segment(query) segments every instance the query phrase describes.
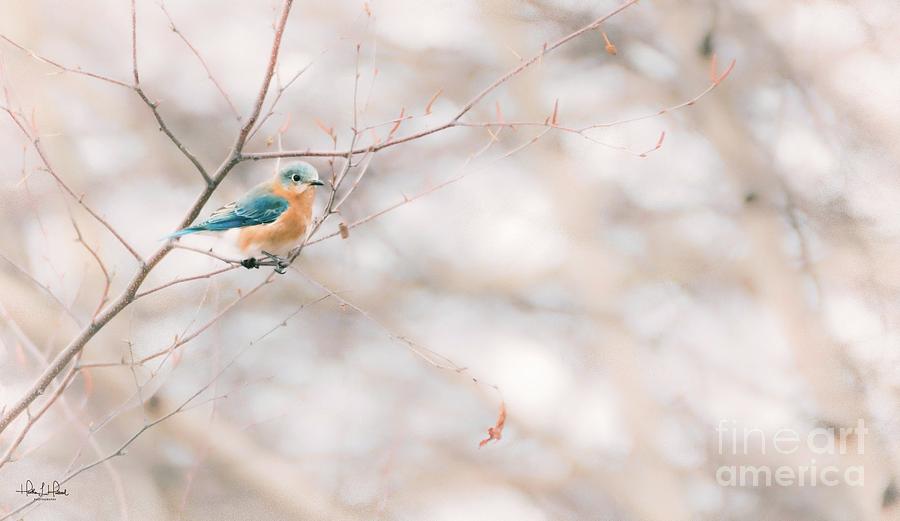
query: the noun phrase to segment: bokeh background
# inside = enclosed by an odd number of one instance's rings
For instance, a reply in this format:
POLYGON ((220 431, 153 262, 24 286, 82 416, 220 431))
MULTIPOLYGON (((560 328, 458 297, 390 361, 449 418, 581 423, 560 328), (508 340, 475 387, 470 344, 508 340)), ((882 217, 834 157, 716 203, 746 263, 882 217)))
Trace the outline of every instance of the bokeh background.
MULTIPOLYGON (((81 374, 0 471, 0 513, 22 504, 15 490, 25 479, 48 481, 112 452, 146 423, 170 411, 233 362, 190 407, 142 434, 126 452, 67 483, 70 495, 26 513, 25 519, 380 519, 475 520, 898 519, 900 368, 898 364, 900 61, 900 11, 891 0, 644 0, 602 26, 619 53, 607 54, 601 33, 591 32, 555 52, 477 105, 468 121, 514 120, 544 122, 559 98, 559 123, 575 127, 644 115, 689 99, 707 88, 712 55, 738 64, 726 82, 689 108, 589 134, 601 142, 643 152, 666 131, 664 147, 644 158, 557 131, 504 159, 543 128, 506 129, 490 150, 467 162, 491 138, 483 128, 457 128, 379 153, 340 216, 322 227, 326 233, 464 173, 466 177, 338 237, 310 246, 298 261, 303 272, 366 312, 365 316, 333 297, 306 307, 279 327, 298 307, 321 297, 324 290, 293 271, 260 289, 162 364, 100 368, 81 374), (810 465, 864 466, 865 486, 721 486, 715 476, 721 465, 810 465), (723 452, 715 428, 758 429, 768 440, 781 428, 801 434, 854 425, 861 419, 869 429, 863 444, 853 435, 846 454, 780 453, 756 443, 723 452), (436 369, 411 352, 404 337, 449 357, 469 374, 436 369), (503 399, 509 411, 502 440, 478 448, 503 399)), ((346 147, 351 121, 356 43, 360 43, 360 121, 373 125, 405 113, 421 116, 431 96, 442 88, 431 115, 402 124, 399 135, 436 124, 524 57, 615 7, 615 0, 297 2, 287 25, 278 71, 281 85, 309 63, 247 150, 266 151, 284 149, 332 147, 321 127, 332 127, 346 147)), ((199 175, 162 133, 134 91, 57 70, 0 41, 4 83, 12 104, 33 119, 57 172, 144 255, 156 250, 203 187, 199 175)), ((129 253, 59 190, 12 121, 3 113, 0 141, 0 405, 12 403, 93 313, 104 279, 76 237, 70 214, 111 270, 115 296, 136 269, 129 253)), ((156 2, 137 0, 139 62, 143 86, 170 126, 210 169, 223 159, 239 125, 227 104, 156 2)), ((1 0, 0 33, 52 60, 129 82, 131 72, 130 3, 1 0)), ((86 346, 84 362, 117 362, 156 352, 215 316, 269 273, 237 270, 159 291, 131 305, 86 346)), ((268 55, 277 2, 167 2, 172 17, 243 115, 250 111, 268 55)), ((153 272, 145 287, 218 268, 220 260, 177 249, 153 272)), ((275 160, 239 164, 208 204, 205 214, 272 174, 275 160)), ((235 256, 227 238, 197 236, 184 243, 235 256)), ((21 421, 0 439, 4 452, 21 421)), ((322 175, 331 176, 328 161, 314 160, 322 175)))

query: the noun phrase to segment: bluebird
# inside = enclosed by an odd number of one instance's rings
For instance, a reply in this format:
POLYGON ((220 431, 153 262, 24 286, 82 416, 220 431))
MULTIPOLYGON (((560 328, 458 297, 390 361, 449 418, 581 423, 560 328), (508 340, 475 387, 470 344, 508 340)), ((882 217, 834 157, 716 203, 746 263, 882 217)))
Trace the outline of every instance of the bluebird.
MULTIPOLYGON (((266 181, 254 187, 238 201, 232 202, 216 210, 203 222, 174 232, 168 238, 175 238, 202 231, 223 231, 239 227, 238 246, 244 252, 259 252, 276 261, 276 271, 283 274, 287 265, 284 259, 276 254, 286 252, 306 234, 312 219, 315 187, 325 185, 319 179, 317 170, 310 164, 302 161, 286 166, 270 181, 266 181)), ((255 268, 259 266, 253 256, 241 262, 245 268, 255 268)))

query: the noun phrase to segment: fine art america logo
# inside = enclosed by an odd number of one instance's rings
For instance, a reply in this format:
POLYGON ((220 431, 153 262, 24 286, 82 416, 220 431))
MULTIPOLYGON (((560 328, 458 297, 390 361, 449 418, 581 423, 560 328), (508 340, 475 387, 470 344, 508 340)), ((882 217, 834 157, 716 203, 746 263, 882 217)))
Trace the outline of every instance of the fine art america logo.
POLYGON ((789 487, 834 486, 842 485, 864 486, 864 467, 860 465, 842 466, 817 462, 816 455, 829 462, 836 461, 835 457, 853 454, 863 455, 865 446, 865 436, 868 431, 861 418, 854 427, 815 428, 803 433, 797 430, 782 428, 771 434, 758 428, 738 427, 734 420, 721 420, 716 429, 718 440, 718 453, 722 456, 755 456, 805 454, 811 456, 803 464, 783 465, 750 464, 742 465, 721 465, 716 472, 716 480, 722 486, 758 487, 781 486, 789 487))

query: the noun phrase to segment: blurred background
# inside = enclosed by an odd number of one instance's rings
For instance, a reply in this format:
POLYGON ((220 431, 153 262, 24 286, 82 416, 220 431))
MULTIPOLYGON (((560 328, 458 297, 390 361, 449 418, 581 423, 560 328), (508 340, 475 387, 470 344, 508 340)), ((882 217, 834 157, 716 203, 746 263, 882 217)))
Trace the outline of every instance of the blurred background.
MULTIPOLYGON (((229 308, 270 272, 237 270, 161 290, 130 305, 87 345, 82 363, 113 363, 81 372, 0 471, 0 512, 10 512, 26 499, 15 491, 24 480, 49 481, 116 451, 127 439, 212 382, 185 410, 143 432, 126 452, 66 483, 70 495, 25 512, 25 519, 397 519, 460 520, 898 519, 900 271, 898 267, 900 127, 900 12, 891 0, 643 0, 601 26, 619 53, 610 55, 600 32, 589 32, 541 60, 477 105, 466 121, 523 121, 544 122, 559 99, 558 123, 572 128, 638 117, 689 100, 709 87, 712 55, 721 72, 732 58, 738 63, 726 82, 691 106, 656 117, 589 132, 593 140, 555 130, 503 159, 543 131, 543 127, 504 129, 489 150, 469 159, 492 138, 484 128, 456 128, 378 153, 339 216, 323 225, 322 236, 463 174, 462 179, 304 251, 297 264, 307 276, 338 293, 342 301, 293 271, 229 308), (740 466, 864 468, 864 482, 827 486, 723 485, 721 468, 740 466), (781 429, 848 449, 819 454, 806 443, 788 455, 770 444, 781 429), (225 311, 223 317, 173 354, 133 368, 127 362, 164 349, 225 311), (464 375, 434 367, 412 353, 405 337, 468 369, 464 375), (508 411, 502 439, 479 447, 503 400, 508 411), (665 130, 664 146, 643 159, 632 154, 652 148, 665 130), (867 432, 839 433, 864 421, 867 432)), ((324 128, 333 128, 342 149, 350 137, 357 42, 361 127, 411 113, 398 136, 444 122, 479 91, 542 47, 614 9, 618 1, 554 0, 296 2, 288 23, 271 99, 303 67, 247 151, 334 147, 324 128)), ((58 174, 145 256, 157 249, 203 188, 202 178, 160 131, 148 108, 130 89, 61 71, 0 40, 0 58, 8 102, 31 119, 58 174)), ((76 236, 72 219, 112 273, 112 296, 119 295, 137 267, 128 252, 57 186, 12 120, 3 112, 0 135, 0 408, 17 400, 53 356, 89 321, 104 286, 103 274, 76 236)), ((138 60, 143 87, 169 125, 210 170, 222 162, 238 128, 237 117, 156 2, 137 0, 138 60)), ((1 0, 0 34, 61 64, 131 82, 130 3, 1 0)), ((269 55, 277 2, 169 2, 165 8, 242 115, 250 111, 269 55)), ((221 260, 177 249, 152 272, 144 288, 221 268, 221 260)), ((204 215, 273 174, 272 160, 240 163, 206 205, 204 215)), ((237 256, 227 237, 191 236, 183 244, 237 256)), ((4 453, 25 421, 23 416, 0 440, 4 453)), ((332 165, 312 160, 326 178, 332 165)))

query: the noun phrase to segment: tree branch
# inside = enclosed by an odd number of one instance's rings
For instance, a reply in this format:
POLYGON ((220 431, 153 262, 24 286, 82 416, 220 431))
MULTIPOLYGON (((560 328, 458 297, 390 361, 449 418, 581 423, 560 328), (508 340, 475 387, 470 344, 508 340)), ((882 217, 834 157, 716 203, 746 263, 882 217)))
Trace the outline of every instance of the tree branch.
POLYGON ((66 192, 83 208, 96 220, 106 228, 128 251, 141 264, 145 261, 130 244, 103 218, 84 202, 84 196, 77 195, 62 179, 56 172, 52 166, 41 144, 40 139, 36 132, 33 135, 20 120, 20 116, 10 109, 6 107, 2 108, 10 117, 25 136, 31 143, 33 148, 38 155, 45 167, 47 171, 66 192))
MULTIPOLYGON (((100 330, 132 302, 145 279, 154 268, 173 248, 171 240, 155 252, 147 261, 142 263, 123 292, 87 325, 55 358, 18 401, 4 411, 0 423, 0 434, 31 404, 36 400, 94 336, 100 330)), ((210 182, 199 195, 182 220, 180 227, 188 226, 197 216, 202 208, 222 181, 240 160, 240 154, 250 128, 258 117, 275 68, 283 33, 293 0, 285 0, 278 24, 263 82, 253 112, 239 132, 234 145, 210 182)), ((127 244, 109 225, 87 207, 80 199, 76 198, 93 216, 106 225, 123 244, 127 244)), ((39 141, 35 139, 32 143, 39 154, 47 162, 39 145, 39 141)), ((28 134, 15 117, 13 118, 23 131, 28 134)), ((136 252, 129 247, 127 248, 136 256, 136 252)), ((63 185, 73 197, 74 193, 63 185)))
POLYGON ((253 109, 249 117, 242 127, 235 145, 235 152, 239 154, 252 128, 258 119, 274 73, 284 29, 290 10, 293 0, 285 0, 275 33, 268 66, 253 109))
POLYGON ((131 89, 132 85, 110 77, 76 68, 67 67, 55 61, 42 56, 5 36, 0 34, 1 39, 21 51, 27 54, 37 61, 47 64, 63 72, 67 72, 92 78, 108 83, 131 89))
POLYGON ((169 22, 171 30, 182 40, 198 60, 203 67, 207 74, 208 79, 212 82, 227 104, 230 110, 235 117, 237 121, 241 121, 241 116, 230 97, 219 82, 215 77, 204 59, 199 52, 181 31, 177 28, 171 15, 167 9, 164 2, 161 0, 159 4, 160 8, 166 16, 169 22))
POLYGON ((430 128, 402 137, 388 140, 382 143, 366 147, 354 148, 340 151, 308 150, 248 153, 241 158, 254 160, 293 157, 344 157, 371 152, 377 152, 383 149, 422 138, 458 125, 459 120, 495 89, 542 59, 545 54, 552 51, 573 39, 600 26, 604 22, 638 2, 638 0, 628 0, 623 4, 587 25, 542 48, 541 52, 511 70, 486 87, 472 98, 448 121, 430 128))
POLYGON ((158 124, 159 130, 163 132, 179 150, 194 166, 208 184, 213 181, 207 171, 196 156, 175 136, 163 119, 158 109, 159 103, 150 100, 143 89, 140 85, 135 85, 133 88, 140 98, 150 109, 158 124))
POLYGON ((149 107, 157 122, 160 130, 172 141, 184 156, 188 158, 208 184, 212 181, 209 175, 197 158, 174 134, 168 127, 158 110, 159 103, 151 101, 141 86, 138 68, 137 55, 137 45, 136 0, 131 0, 132 69, 134 82, 133 89, 144 103, 149 107))

